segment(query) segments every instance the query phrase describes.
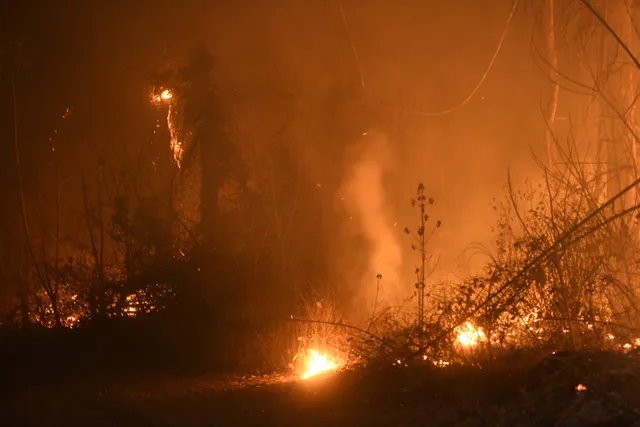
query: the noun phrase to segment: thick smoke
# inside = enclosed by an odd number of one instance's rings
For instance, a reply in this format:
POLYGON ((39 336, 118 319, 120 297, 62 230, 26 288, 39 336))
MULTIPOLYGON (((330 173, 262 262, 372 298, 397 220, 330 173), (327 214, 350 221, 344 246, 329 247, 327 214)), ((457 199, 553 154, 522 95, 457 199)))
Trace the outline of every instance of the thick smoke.
POLYGON ((363 140, 354 150, 351 166, 343 184, 347 210, 357 225, 359 234, 367 243, 367 252, 359 255, 369 258, 361 278, 355 278, 360 285, 356 293, 357 299, 371 304, 377 296, 376 277, 378 273, 382 275, 382 286, 378 296, 379 300, 389 303, 403 297, 402 284, 402 267, 403 259, 399 233, 390 204, 387 199, 385 189, 385 178, 394 166, 393 154, 388 139, 383 135, 376 133, 365 134, 363 140))

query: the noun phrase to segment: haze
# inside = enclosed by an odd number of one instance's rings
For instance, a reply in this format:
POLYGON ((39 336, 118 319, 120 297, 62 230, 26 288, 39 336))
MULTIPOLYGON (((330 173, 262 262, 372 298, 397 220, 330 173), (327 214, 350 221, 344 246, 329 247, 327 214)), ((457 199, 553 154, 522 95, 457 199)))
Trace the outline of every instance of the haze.
MULTIPOLYGON (((410 203, 420 181, 435 202, 429 215, 443 224, 430 243, 429 250, 439 259, 437 272, 465 274, 470 266, 462 251, 472 242, 492 246, 491 228, 496 218, 489 204, 493 197, 502 197, 509 167, 516 187, 538 170, 531 153, 543 155, 545 124, 543 112, 552 90, 547 77, 537 66, 531 47, 536 26, 531 15, 519 10, 508 26, 504 44, 498 45, 512 10, 511 0, 440 2, 362 0, 326 1, 242 1, 181 2, 89 3, 6 2, 4 32, 19 42, 28 64, 16 78, 20 130, 28 187, 47 179, 41 166, 51 162, 49 140, 65 108, 74 108, 57 149, 64 169, 62 207, 67 212, 62 234, 69 235, 82 210, 80 177, 74 170, 92 171, 94 160, 82 160, 88 146, 118 145, 133 153, 142 149, 154 127, 165 124, 165 116, 149 103, 148 72, 186 62, 194 47, 203 42, 215 59, 214 78, 222 104, 230 112, 233 138, 241 147, 246 161, 261 162, 277 143, 292 157, 294 174, 282 181, 285 199, 298 201, 283 210, 278 220, 291 226, 286 254, 300 254, 280 280, 295 281, 297 290, 320 283, 338 287, 357 297, 370 297, 380 273, 388 295, 403 296, 412 290, 415 256, 403 228, 414 227, 418 218, 410 203), (422 112, 438 113, 455 107, 454 112, 428 115, 422 112)), ((252 228, 248 239, 286 232, 284 225, 276 232, 252 228)), ((11 109, 11 86, 5 79, 2 98, 7 112, 11 109)), ((4 140, 12 141, 12 128, 5 113, 4 140)), ((162 127, 156 143, 167 143, 169 137, 162 127)), ((279 167, 265 164, 256 170, 279 167)))

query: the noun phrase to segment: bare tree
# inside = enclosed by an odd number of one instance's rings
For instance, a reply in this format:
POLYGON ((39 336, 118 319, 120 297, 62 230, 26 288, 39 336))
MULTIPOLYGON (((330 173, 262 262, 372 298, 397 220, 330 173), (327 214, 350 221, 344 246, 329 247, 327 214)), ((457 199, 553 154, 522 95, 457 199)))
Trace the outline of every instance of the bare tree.
POLYGON ((106 286, 104 256, 105 242, 105 223, 103 213, 104 202, 103 197, 103 163, 100 159, 98 163, 96 179, 97 197, 96 206, 97 210, 97 214, 92 211, 89 196, 88 187, 84 175, 82 178, 82 191, 84 214, 87 230, 91 247, 91 253, 93 258, 96 283, 91 287, 90 296, 90 302, 92 310, 92 314, 98 318, 102 318, 106 317, 105 302, 105 292, 106 286))
POLYGON ((555 18, 556 11, 555 0, 547 0, 546 4, 547 10, 547 17, 546 24, 547 38, 546 42, 547 52, 551 66, 549 67, 550 79, 552 83, 552 95, 550 100, 546 119, 547 123, 546 138, 547 162, 547 167, 554 168, 556 161, 555 132, 556 116, 558 108, 560 87, 557 74, 558 66, 558 52, 556 39, 555 18))
POLYGON ((15 78, 12 78, 12 85, 13 108, 14 118, 14 140, 15 162, 21 213, 22 230, 26 247, 32 262, 36 277, 42 287, 46 292, 50 300, 54 316, 56 326, 61 327, 62 325, 58 302, 57 285, 51 281, 46 266, 46 258, 38 259, 33 244, 29 224, 27 210, 27 206, 24 189, 22 171, 19 140, 18 125, 18 110, 15 78))

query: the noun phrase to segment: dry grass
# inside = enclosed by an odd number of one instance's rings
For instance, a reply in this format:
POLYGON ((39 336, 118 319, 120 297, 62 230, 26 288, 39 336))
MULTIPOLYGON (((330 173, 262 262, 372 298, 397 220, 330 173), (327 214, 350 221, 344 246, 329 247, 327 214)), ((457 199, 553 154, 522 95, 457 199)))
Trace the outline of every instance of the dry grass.
POLYGON ((331 296, 320 297, 316 296, 309 299, 301 297, 297 313, 282 321, 255 332, 255 338, 247 343, 242 355, 242 366, 249 371, 301 373, 307 363, 307 358, 310 350, 316 350, 343 364, 348 362, 350 355, 350 331, 340 324, 342 316, 335 298, 331 296))

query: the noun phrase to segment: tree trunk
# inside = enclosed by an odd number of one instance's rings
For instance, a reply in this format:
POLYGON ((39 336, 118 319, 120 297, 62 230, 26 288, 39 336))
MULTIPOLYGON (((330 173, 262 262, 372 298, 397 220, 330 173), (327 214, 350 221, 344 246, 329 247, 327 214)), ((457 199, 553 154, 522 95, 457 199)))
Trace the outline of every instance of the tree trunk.
POLYGON ((19 196, 21 211, 21 217, 23 236, 26 247, 32 261, 36 276, 49 297, 51 302, 57 326, 61 325, 58 307, 57 306, 57 295, 54 294, 54 290, 50 285, 46 271, 37 259, 32 243, 30 234, 24 190, 19 142, 18 109, 17 102, 16 83, 13 77, 11 83, 13 111, 13 121, 15 160, 19 196))
MULTIPOLYGON (((626 118, 628 125, 626 134, 627 150, 630 157, 629 161, 631 168, 626 180, 625 185, 638 178, 638 140, 635 103, 637 102, 635 98, 638 88, 636 81, 636 76, 639 70, 632 65, 627 65, 625 71, 625 80, 623 90, 625 90, 625 110, 627 111, 626 118)), ((637 10, 634 1, 625 0, 626 4, 627 10, 623 23, 622 39, 633 53, 638 52, 638 36, 634 28, 633 17, 637 10)), ((640 193, 640 190, 636 187, 635 191, 629 192, 627 196, 628 200, 625 206, 632 206, 637 205, 640 193)))
POLYGON ((559 98, 558 65, 558 56, 555 31, 555 0, 547 0, 547 50, 550 63, 550 68, 549 72, 551 81, 553 86, 551 99, 549 105, 546 119, 547 121, 546 139, 547 161, 547 167, 551 169, 554 167, 557 160, 555 142, 555 127, 556 115, 558 107, 559 98))

